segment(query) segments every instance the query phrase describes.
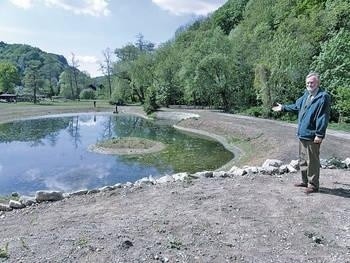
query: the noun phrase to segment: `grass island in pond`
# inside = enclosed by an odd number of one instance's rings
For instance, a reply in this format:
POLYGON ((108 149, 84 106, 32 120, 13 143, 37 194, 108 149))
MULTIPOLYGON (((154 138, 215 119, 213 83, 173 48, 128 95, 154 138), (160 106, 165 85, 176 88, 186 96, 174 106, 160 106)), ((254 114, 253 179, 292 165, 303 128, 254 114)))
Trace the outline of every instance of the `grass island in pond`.
POLYGON ((93 145, 89 145, 89 150, 95 152, 105 154, 114 154, 125 155, 142 154, 153 153, 161 151, 165 149, 166 145, 160 142, 143 138, 132 137, 116 138, 111 138, 111 139, 99 142, 93 145))

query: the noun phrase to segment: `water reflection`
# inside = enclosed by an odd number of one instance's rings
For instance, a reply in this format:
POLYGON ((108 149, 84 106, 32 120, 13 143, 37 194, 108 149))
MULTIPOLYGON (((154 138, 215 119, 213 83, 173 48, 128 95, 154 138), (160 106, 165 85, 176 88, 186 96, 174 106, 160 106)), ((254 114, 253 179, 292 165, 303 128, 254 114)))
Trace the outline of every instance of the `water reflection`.
POLYGON ((40 189, 62 190, 66 192, 86 188, 91 188, 137 180, 145 176, 184 171, 193 171, 215 169, 230 160, 233 156, 217 142, 182 133, 167 125, 160 125, 135 116, 117 115, 82 115, 27 120, 4 124, 0 125, 0 195, 7 194, 16 191, 22 194, 30 194, 40 189), (163 142, 168 146, 162 152, 138 156, 103 155, 87 151, 88 145, 114 137, 140 137, 163 142))

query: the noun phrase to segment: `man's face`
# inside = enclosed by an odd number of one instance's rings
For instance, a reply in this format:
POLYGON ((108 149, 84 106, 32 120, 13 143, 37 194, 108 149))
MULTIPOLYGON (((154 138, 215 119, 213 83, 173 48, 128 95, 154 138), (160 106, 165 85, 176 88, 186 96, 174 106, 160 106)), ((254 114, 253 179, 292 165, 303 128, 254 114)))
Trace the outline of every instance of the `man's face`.
POLYGON ((306 87, 309 92, 312 92, 318 88, 319 82, 318 84, 318 79, 314 76, 312 76, 306 79, 306 87))

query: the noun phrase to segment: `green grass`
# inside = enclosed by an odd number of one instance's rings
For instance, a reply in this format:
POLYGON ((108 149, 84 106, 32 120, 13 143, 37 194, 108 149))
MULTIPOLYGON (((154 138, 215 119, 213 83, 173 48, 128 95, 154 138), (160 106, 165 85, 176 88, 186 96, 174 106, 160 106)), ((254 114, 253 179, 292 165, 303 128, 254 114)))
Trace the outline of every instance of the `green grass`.
POLYGON ((350 132, 350 123, 330 123, 329 126, 329 128, 340 131, 350 132))
POLYGON ((80 101, 46 101, 41 103, 35 104, 27 102, 9 103, 0 103, 0 123, 2 123, 18 119, 29 117, 45 115, 54 114, 66 113, 85 112, 91 111, 95 112, 108 111, 113 112, 114 106, 109 104, 107 100, 96 100, 96 109, 93 105, 93 100, 82 100, 80 101))

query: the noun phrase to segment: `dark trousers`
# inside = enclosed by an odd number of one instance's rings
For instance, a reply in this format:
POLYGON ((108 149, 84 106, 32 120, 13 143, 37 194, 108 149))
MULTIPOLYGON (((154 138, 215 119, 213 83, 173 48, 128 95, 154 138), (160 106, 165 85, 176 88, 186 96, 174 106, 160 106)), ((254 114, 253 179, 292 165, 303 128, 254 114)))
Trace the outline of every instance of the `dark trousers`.
POLYGON ((319 152, 320 154, 320 144, 317 144, 312 141, 304 140, 300 140, 299 145, 299 162, 301 173, 303 183, 307 184, 309 188, 310 187, 317 189, 319 188, 320 163, 319 152))

